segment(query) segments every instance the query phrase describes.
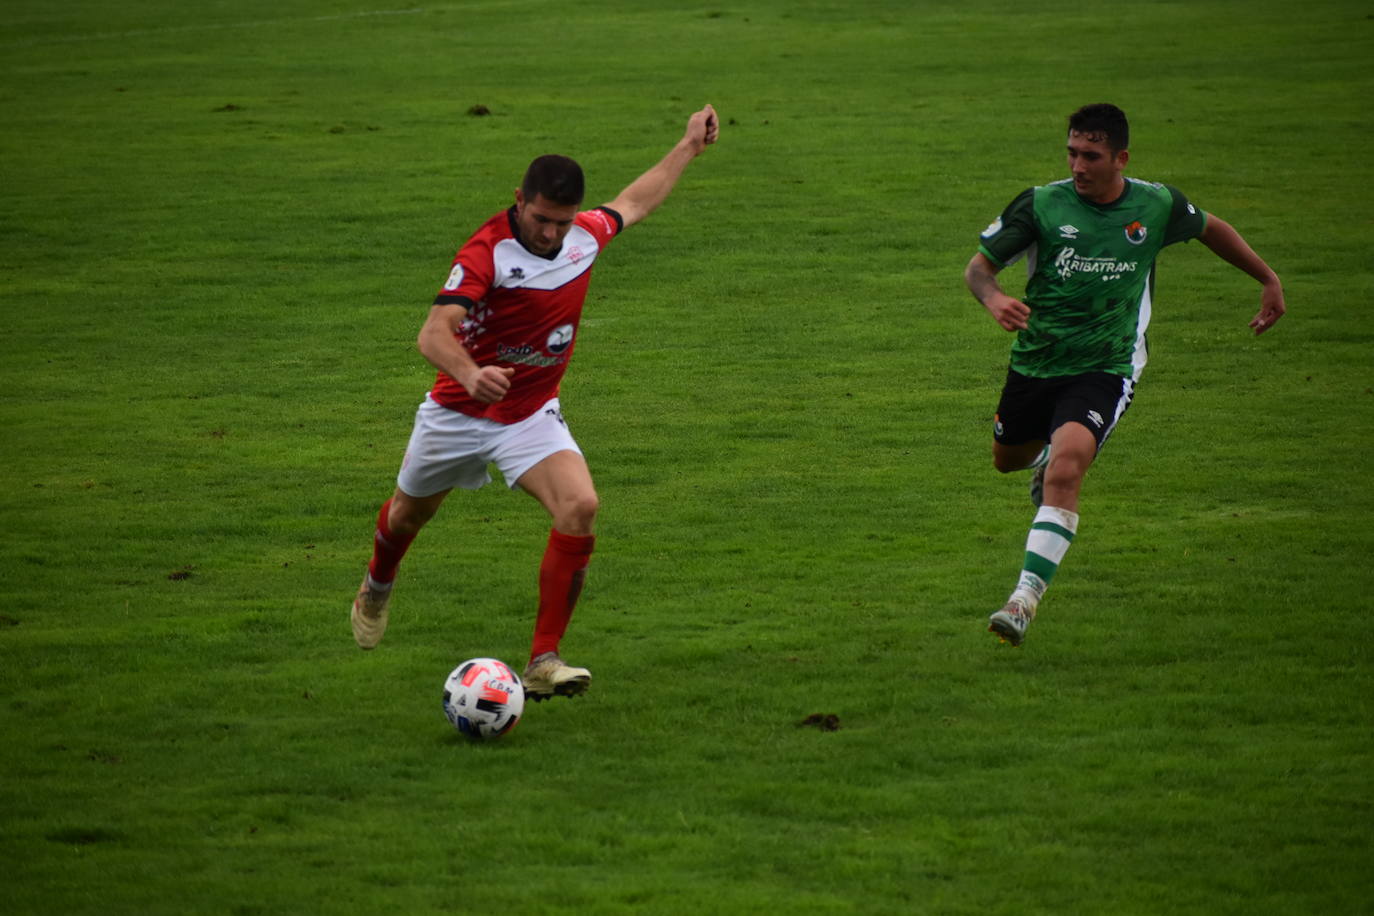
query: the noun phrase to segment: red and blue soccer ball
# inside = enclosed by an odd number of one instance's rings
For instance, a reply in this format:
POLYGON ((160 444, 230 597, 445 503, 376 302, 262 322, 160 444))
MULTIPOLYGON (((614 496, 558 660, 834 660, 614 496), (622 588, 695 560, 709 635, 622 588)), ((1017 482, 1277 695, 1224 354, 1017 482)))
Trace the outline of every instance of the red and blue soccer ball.
POLYGON ((493 658, 474 658, 460 664, 449 675, 444 685, 443 704, 445 715, 458 731, 475 740, 491 740, 509 733, 516 725, 523 712, 524 702, 524 689, 519 677, 505 663, 493 658))

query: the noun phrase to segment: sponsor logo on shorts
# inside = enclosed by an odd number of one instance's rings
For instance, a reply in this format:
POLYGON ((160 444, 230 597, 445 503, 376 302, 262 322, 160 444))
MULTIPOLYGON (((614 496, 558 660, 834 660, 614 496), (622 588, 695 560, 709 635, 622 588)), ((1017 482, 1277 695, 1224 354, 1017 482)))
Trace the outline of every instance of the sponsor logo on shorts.
POLYGON ((1087 418, 1099 429, 1103 427, 1104 421, 1102 415, 1095 410, 1089 410, 1087 413, 1087 418))
POLYGON ((994 432, 996 436, 1000 436, 1004 434, 1004 427, 999 415, 995 415, 994 422, 994 432))

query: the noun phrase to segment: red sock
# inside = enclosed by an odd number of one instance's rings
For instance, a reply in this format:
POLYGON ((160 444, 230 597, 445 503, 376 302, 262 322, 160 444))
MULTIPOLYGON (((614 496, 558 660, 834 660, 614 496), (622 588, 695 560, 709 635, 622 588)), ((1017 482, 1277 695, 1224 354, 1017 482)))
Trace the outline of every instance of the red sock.
POLYGON ((545 652, 556 652, 568 625, 583 584, 595 540, 594 536, 570 536, 553 529, 539 570, 539 607, 531 649, 531 659, 545 652))
POLYGON ((398 566, 415 536, 401 537, 392 533, 389 528, 388 519, 391 501, 389 498, 380 510, 374 537, 374 553, 369 566, 369 574, 374 582, 381 584, 388 584, 394 581, 398 566))

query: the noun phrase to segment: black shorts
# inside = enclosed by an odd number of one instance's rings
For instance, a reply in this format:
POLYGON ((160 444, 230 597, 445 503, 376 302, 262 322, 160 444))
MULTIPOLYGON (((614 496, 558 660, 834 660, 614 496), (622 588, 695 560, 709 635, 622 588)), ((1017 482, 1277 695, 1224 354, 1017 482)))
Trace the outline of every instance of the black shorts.
POLYGON ((1014 446, 1033 441, 1049 441, 1054 431, 1067 422, 1076 422, 1093 431, 1099 450, 1132 401, 1135 383, 1132 378, 1101 372, 1050 378, 1033 378, 1010 369, 997 408, 994 426, 994 439, 1003 445, 1014 446))

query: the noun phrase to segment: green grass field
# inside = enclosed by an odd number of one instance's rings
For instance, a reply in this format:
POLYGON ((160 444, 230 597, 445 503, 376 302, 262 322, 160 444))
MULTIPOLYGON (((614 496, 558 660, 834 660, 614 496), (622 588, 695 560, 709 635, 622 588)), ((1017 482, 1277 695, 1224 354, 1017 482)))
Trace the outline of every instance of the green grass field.
POLYGON ((524 0, 376 8, 358 0, 11 3, 0 27, 0 305, 10 344, 0 369, 0 911, 17 914, 554 913, 1368 913, 1374 894, 1374 682, 1365 644, 1374 546, 1374 376, 1368 146, 1374 22, 1366 3, 1273 3, 780 2, 665 8, 645 0, 582 4, 573 16, 524 0), (476 654, 524 664, 546 521, 535 502, 498 486, 452 499, 403 564, 386 641, 372 654, 355 649, 345 616, 430 372, 413 340, 458 244, 504 205, 533 155, 563 151, 585 165, 591 204, 609 199, 675 143, 690 112, 709 100, 722 115, 723 134, 656 214, 615 243, 598 269, 563 402, 603 497, 597 556, 563 652, 597 676, 588 697, 538 705, 502 743, 467 744, 443 720, 438 694, 450 668, 476 654), (960 280, 980 231, 1021 188, 1063 177, 1063 118, 1080 103, 1115 100, 1133 119, 1131 175, 1172 183, 1235 225, 1284 278, 1291 315, 1260 339, 1248 334, 1259 286, 1194 243, 1162 255, 1150 361, 1137 401, 1086 482, 1080 533, 1023 648, 998 645, 984 624, 1014 583, 1031 515, 1023 475, 997 476, 989 461, 990 421, 1010 344, 960 280), (815 712, 839 717, 837 732, 797 726, 815 712))

